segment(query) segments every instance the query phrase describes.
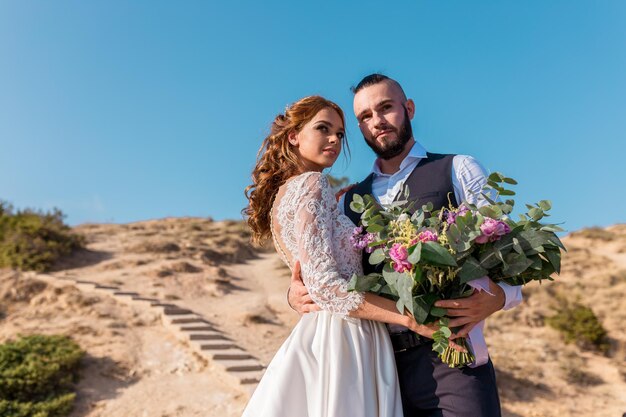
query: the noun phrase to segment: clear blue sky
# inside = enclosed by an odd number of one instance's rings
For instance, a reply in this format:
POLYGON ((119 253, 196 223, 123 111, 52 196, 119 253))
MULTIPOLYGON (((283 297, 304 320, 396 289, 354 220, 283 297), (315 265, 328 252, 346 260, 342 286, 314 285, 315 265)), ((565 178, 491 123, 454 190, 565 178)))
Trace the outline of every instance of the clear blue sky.
POLYGON ((243 195, 259 146, 274 116, 288 104, 305 95, 321 94, 341 104, 348 115, 347 129, 353 152, 349 165, 339 161, 331 174, 359 180, 369 172, 374 157, 363 141, 353 115, 349 87, 371 72, 381 71, 397 79, 416 103, 417 113, 413 123, 416 138, 431 151, 474 155, 487 167, 518 179, 518 203, 553 199, 553 220, 565 222, 566 229, 626 222, 626 23, 626 1, 617 0, 444 1, 440 0, 279 2, 273 1, 56 1, 45 2, 0 0, 0 197, 18 207, 62 208, 70 224, 89 222, 126 222, 168 216, 207 216, 238 219, 246 201, 243 195))

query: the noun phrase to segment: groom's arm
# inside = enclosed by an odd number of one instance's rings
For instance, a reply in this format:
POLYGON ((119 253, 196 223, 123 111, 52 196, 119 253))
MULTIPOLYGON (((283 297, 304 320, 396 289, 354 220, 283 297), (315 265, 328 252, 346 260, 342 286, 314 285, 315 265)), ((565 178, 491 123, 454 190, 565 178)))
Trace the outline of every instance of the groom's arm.
POLYGON ((290 286, 287 293, 287 300, 290 307, 300 315, 307 313, 322 310, 313 300, 310 295, 301 278, 300 262, 295 262, 291 277, 290 286))
MULTIPOLYGON (((490 280, 490 292, 477 291, 469 297, 456 300, 444 300, 437 302, 436 306, 448 309, 447 315, 451 318, 450 327, 463 327, 457 334, 461 336, 466 336, 474 326, 494 313, 502 309, 507 310, 520 304, 522 300, 521 286, 511 286, 505 283, 496 284, 490 280)), ((462 155, 456 155, 453 160, 452 181, 455 195, 457 202, 466 201, 480 207, 488 203, 481 194, 483 186, 487 183, 487 172, 476 159, 470 156, 462 155)))

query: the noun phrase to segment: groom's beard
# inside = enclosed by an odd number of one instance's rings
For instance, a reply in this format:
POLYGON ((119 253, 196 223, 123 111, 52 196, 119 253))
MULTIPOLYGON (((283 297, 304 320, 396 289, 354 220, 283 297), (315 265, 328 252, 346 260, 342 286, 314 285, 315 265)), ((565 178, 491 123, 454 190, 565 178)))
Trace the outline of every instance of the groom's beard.
POLYGON ((405 146, 413 136, 411 123, 408 114, 406 107, 404 109, 404 120, 403 124, 399 130, 392 127, 392 129, 396 131, 398 137, 392 142, 388 142, 384 145, 380 145, 377 143, 375 138, 371 140, 364 136, 365 141, 376 154, 379 157, 384 160, 387 160, 399 155, 404 151, 405 146))

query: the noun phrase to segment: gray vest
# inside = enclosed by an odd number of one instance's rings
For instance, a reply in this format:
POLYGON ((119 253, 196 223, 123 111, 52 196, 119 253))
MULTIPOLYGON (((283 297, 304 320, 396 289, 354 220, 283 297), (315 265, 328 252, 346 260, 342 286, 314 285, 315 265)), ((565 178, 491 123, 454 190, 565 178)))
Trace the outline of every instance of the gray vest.
MULTIPOLYGON (((454 208, 458 206, 454 193, 452 181, 452 166, 454 155, 427 153, 426 157, 421 160, 403 184, 409 187, 409 201, 414 201, 413 209, 420 208, 429 202, 433 204, 433 210, 438 210, 449 205, 448 197, 454 208)), ((373 172, 363 181, 359 183, 345 194, 344 205, 344 212, 357 226, 360 220, 360 214, 352 211, 349 206, 354 194, 372 194, 373 172)), ((363 267, 366 274, 374 271, 373 267, 366 261, 370 255, 364 252, 363 267)), ((396 201, 404 199, 403 188, 395 198, 396 201)))

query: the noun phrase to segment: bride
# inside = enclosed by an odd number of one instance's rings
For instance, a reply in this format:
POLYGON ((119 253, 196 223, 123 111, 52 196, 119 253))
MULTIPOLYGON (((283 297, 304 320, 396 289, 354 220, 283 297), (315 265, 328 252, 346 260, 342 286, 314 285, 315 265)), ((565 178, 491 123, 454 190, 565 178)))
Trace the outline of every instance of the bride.
POLYGON ((333 192, 322 170, 332 166, 345 143, 344 114, 338 105, 320 96, 309 96, 296 102, 275 118, 270 133, 263 142, 252 177, 254 183, 245 189, 249 204, 244 211, 256 242, 271 237, 282 259, 291 269, 300 265, 302 278, 313 300, 322 310, 304 314, 272 360, 243 413, 243 417, 349 417, 402 417, 402 406, 393 351, 384 322, 402 325, 422 334, 425 326, 417 324, 411 316, 397 312, 395 302, 370 293, 347 292, 347 282, 353 273, 362 274, 361 253, 349 243, 354 226, 348 218, 339 212, 333 192))

